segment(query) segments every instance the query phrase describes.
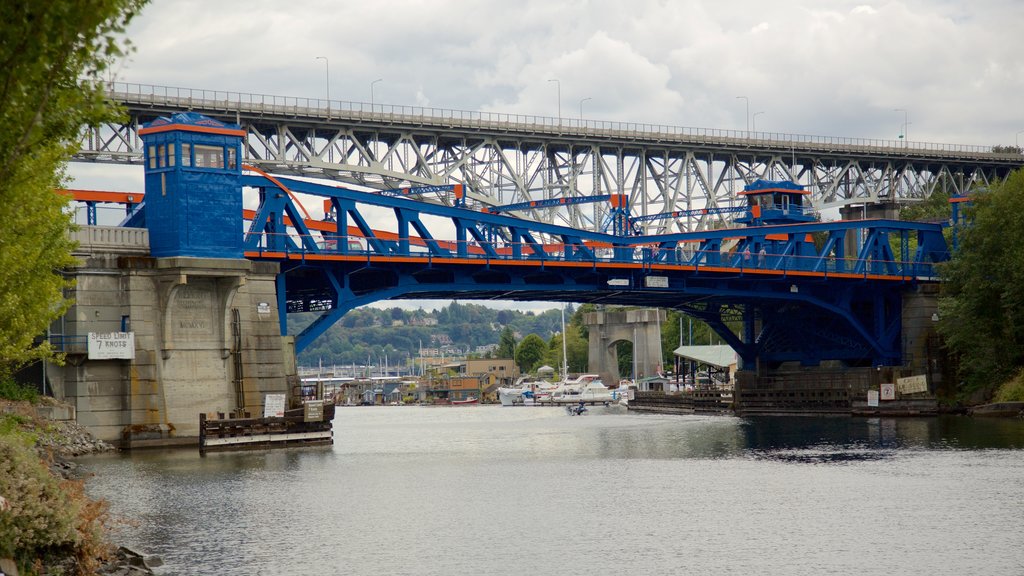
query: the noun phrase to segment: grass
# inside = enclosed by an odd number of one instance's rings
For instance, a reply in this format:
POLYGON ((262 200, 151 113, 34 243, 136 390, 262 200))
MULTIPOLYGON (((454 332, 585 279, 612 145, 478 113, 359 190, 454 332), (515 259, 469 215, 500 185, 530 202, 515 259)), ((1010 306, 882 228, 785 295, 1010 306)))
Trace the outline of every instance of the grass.
POLYGON ((1012 379, 1002 384, 995 393, 994 402, 1003 402, 1024 401, 1024 369, 1012 379))
POLYGON ((34 387, 17 383, 13 378, 8 376, 4 377, 0 377, 0 399, 5 399, 15 401, 25 401, 34 404, 38 403, 40 396, 34 387))

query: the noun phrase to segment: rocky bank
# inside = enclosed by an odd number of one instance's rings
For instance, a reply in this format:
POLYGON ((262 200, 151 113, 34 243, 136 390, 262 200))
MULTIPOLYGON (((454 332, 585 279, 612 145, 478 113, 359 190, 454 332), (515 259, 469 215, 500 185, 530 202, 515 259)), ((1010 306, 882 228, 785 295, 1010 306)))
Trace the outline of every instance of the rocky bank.
MULTIPOLYGON (((58 406, 52 398, 43 398, 40 405, 0 399, 0 414, 17 416, 23 429, 36 437, 35 448, 42 461, 46 463, 51 473, 61 478, 71 480, 85 480, 82 469, 74 457, 99 453, 117 451, 115 446, 95 438, 75 422, 68 420, 51 420, 43 416, 54 412, 51 408, 58 406)), ((117 576, 131 576, 154 574, 153 569, 164 564, 158 556, 147 556, 124 547, 118 547, 95 574, 117 576)), ((44 574, 75 574, 74 560, 70 558, 54 565, 44 567, 44 574)), ((0 557, 0 576, 18 576, 12 561, 0 557)), ((3 506, 0 506, 0 513, 4 512, 3 506)))

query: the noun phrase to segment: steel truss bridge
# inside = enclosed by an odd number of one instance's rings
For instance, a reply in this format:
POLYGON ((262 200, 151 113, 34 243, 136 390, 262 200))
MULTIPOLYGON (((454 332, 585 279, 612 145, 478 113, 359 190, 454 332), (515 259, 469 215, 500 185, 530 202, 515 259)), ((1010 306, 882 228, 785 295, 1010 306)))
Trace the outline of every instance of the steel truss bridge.
POLYGON ((874 220, 776 225, 709 231, 640 236, 603 233, 299 180, 252 171, 241 178, 241 185, 259 190, 259 209, 246 214, 245 257, 279 262, 278 309, 290 312, 314 311, 322 314, 295 339, 300 351, 350 309, 385 298, 440 298, 560 301, 674 308, 706 321, 751 365, 758 359, 771 365, 794 360, 811 365, 836 358, 852 365, 899 365, 901 361, 901 313, 903 292, 917 284, 935 282, 934 265, 950 256, 939 224, 888 220, 874 220), (318 197, 330 204, 333 222, 307 218, 298 195, 318 197), (393 220, 385 233, 371 228, 367 214, 370 209, 385 208, 393 220), (727 324, 731 319, 743 323, 743 335, 737 335, 727 324))
MULTIPOLYGON (((86 133, 77 161, 139 164, 142 160, 142 143, 137 131, 145 122, 177 112, 191 111, 240 125, 245 132, 243 156, 246 163, 277 174, 323 178, 371 190, 394 189, 402 186, 463 184, 469 208, 482 208, 547 199, 625 193, 634 216, 650 216, 679 210, 687 217, 648 220, 645 232, 653 234, 720 228, 743 187, 757 179, 793 180, 812 192, 812 204, 820 209, 848 204, 921 200, 937 189, 961 195, 1002 178, 1024 162, 1021 154, 997 153, 987 147, 692 128, 428 108, 117 83, 110 85, 110 97, 128 109, 127 122, 103 125, 86 133)), ((517 214, 539 222, 556 223, 582 230, 595 230, 609 217, 607 204, 571 204, 563 206, 525 209, 517 214)), ((422 200, 452 206, 454 199, 442 191, 422 195, 422 200)))

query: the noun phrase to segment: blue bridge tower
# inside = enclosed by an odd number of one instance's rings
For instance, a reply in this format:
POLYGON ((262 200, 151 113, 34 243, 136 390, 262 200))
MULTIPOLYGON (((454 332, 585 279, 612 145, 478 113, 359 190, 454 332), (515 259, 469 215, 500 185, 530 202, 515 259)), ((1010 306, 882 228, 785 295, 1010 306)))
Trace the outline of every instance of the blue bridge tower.
POLYGON ((223 123, 195 113, 186 112, 155 120, 139 131, 145 145, 146 226, 149 230, 151 254, 155 257, 187 256, 192 257, 243 258, 241 171, 240 155, 242 138, 245 133, 236 126, 223 123))

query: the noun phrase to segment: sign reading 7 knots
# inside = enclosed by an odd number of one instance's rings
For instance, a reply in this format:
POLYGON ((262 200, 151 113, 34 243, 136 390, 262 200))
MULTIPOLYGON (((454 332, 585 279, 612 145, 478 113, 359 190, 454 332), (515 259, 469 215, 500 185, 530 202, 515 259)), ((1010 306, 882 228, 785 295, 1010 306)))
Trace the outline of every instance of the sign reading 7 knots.
POLYGON ((134 332, 119 332, 101 333, 89 332, 88 337, 88 359, 92 360, 115 359, 134 359, 135 341, 134 332))

